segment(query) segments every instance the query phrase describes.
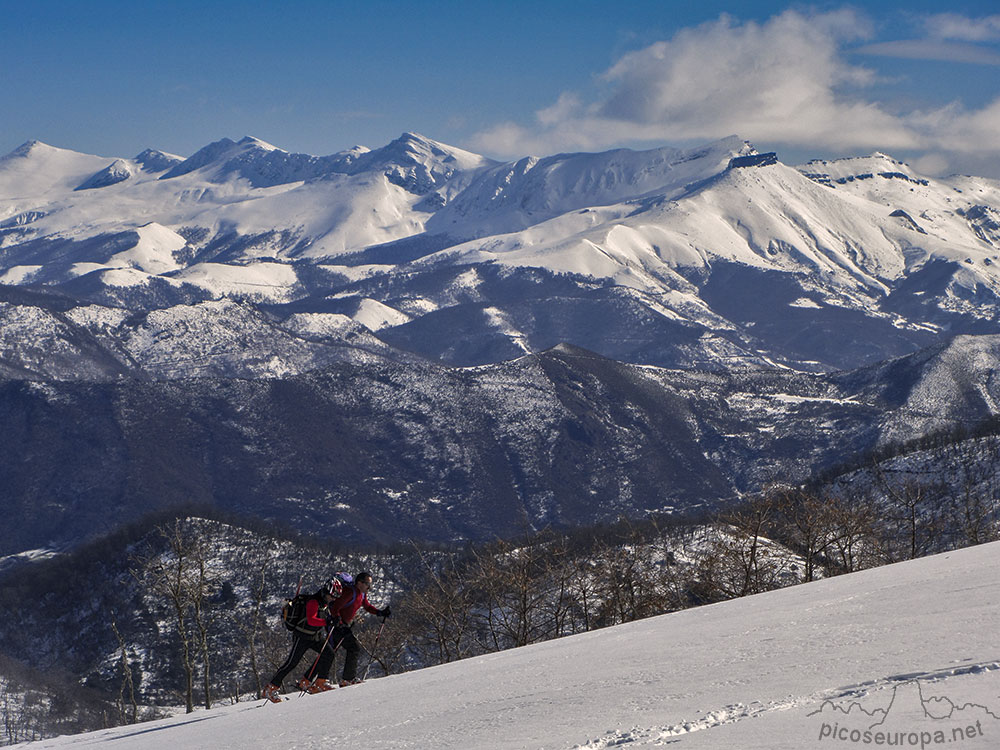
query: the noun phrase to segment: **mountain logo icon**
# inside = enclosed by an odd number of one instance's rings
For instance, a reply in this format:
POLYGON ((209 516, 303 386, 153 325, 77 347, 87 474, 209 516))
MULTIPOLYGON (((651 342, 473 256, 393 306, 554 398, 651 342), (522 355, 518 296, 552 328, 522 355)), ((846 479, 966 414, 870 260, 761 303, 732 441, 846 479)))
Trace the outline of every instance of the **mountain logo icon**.
POLYGON ((831 745, 926 748, 965 742, 968 747, 985 746, 986 738, 1000 736, 1000 712, 978 703, 955 701, 917 679, 909 678, 894 684, 891 690, 866 692, 858 690, 853 697, 840 700, 826 700, 807 716, 819 719, 818 739, 823 747, 831 745))

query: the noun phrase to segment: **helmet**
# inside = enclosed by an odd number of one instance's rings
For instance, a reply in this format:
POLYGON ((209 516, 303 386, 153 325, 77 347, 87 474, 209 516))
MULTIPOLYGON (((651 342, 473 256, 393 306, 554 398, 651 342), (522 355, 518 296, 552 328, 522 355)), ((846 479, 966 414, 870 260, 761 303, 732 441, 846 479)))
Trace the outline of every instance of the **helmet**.
POLYGON ((335 577, 327 580, 322 587, 322 592, 334 598, 338 598, 342 592, 342 583, 335 577))

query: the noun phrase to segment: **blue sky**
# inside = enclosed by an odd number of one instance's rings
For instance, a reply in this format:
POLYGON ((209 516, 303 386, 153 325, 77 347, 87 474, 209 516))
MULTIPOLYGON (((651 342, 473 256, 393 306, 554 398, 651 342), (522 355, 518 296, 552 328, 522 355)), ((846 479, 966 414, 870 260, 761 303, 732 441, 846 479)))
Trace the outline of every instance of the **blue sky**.
POLYGON ((150 146, 185 156, 217 138, 254 135, 288 150, 324 155, 358 144, 377 147, 408 130, 499 158, 564 151, 693 144, 736 133, 789 162, 884 150, 930 173, 961 171, 1000 177, 1000 9, 994 1, 787 4, 767 2, 588 2, 506 2, 149 2, 0 0, 5 29, 0 47, 0 154, 31 138, 78 151, 128 157, 150 146))

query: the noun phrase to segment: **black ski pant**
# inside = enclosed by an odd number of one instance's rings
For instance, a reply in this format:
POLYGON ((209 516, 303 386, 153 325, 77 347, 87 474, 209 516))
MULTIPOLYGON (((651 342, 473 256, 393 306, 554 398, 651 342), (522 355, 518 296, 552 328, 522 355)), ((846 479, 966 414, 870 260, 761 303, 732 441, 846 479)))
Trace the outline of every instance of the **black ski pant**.
POLYGON ((330 639, 333 644, 338 644, 345 650, 345 660, 342 672, 342 680, 349 682, 353 681, 357 675, 357 667, 360 650, 360 645, 355 636, 352 630, 349 626, 341 626, 334 629, 330 639))
POLYGON ((308 651, 320 652, 318 660, 310 657, 306 673, 302 676, 308 679, 328 679, 334 658, 334 649, 337 642, 336 636, 331 637, 332 643, 327 643, 325 638, 318 640, 312 635, 294 633, 292 649, 287 658, 270 680, 271 684, 280 686, 289 673, 294 669, 308 651), (314 661, 316 665, 313 671, 314 661))

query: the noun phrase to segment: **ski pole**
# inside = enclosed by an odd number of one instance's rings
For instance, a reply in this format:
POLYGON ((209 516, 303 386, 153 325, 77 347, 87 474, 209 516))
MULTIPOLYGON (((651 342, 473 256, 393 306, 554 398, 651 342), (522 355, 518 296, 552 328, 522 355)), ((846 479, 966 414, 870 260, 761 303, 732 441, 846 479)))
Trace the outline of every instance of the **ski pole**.
MULTIPOLYGON (((334 628, 331 628, 310 670, 306 675, 306 679, 310 681, 312 680, 312 676, 324 651, 326 648, 334 632, 334 628)), ((337 645, 333 649, 334 654, 345 638, 341 638, 337 645)), ((305 694, 305 690, 300 691, 300 697, 305 694)))
POLYGON ((387 618, 383 616, 381 625, 374 642, 372 650, 369 653, 369 660, 361 679, 362 683, 366 678, 371 665, 374 659, 374 655, 377 649, 379 639, 385 626, 387 618))

